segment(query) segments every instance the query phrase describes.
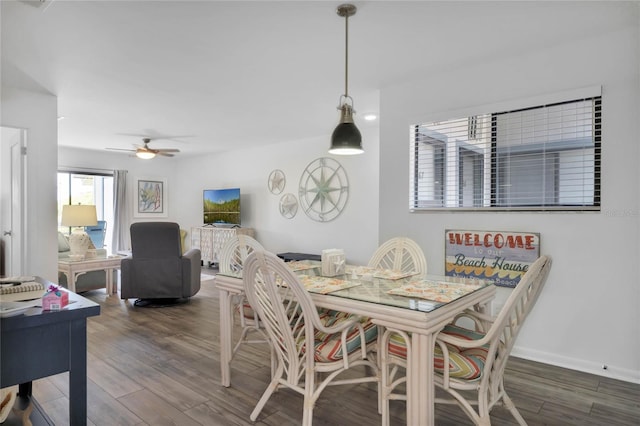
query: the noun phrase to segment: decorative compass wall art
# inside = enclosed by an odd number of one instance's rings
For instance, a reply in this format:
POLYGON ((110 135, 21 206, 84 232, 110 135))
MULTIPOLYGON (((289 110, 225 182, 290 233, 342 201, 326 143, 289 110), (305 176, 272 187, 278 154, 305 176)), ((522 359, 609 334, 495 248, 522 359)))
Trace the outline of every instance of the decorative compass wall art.
POLYGON ((347 175, 345 170, 339 162, 329 157, 322 157, 313 161, 305 168, 300 179, 299 188, 299 202, 301 207, 307 216, 316 221, 323 222, 328 222, 338 217, 343 210, 347 202, 349 193, 349 187, 347 175))
POLYGON ((268 187, 271 193, 276 195, 282 193, 285 187, 286 182, 286 178, 284 172, 278 169, 274 169, 270 174, 268 180, 268 187))
POLYGON ((298 202, 294 194, 288 193, 282 196, 280 200, 279 205, 280 214, 284 217, 288 219, 294 218, 297 213, 298 207, 298 202))

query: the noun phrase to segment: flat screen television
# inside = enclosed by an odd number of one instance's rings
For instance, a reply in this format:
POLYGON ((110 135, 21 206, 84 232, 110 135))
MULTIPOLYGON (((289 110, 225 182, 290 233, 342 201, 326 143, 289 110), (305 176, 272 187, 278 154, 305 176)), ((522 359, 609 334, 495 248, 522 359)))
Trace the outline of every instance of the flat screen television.
POLYGON ((203 191, 203 219, 205 225, 222 226, 240 226, 241 222, 240 213, 240 188, 229 188, 225 189, 211 189, 203 191))

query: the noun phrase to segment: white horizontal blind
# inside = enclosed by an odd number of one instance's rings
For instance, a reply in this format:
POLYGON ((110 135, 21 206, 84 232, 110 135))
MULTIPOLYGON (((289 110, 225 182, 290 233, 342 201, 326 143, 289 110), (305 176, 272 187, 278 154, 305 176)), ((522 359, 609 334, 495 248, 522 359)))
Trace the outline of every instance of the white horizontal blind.
POLYGON ((411 143, 410 210, 433 209, 577 210, 598 210, 600 203, 600 189, 601 97, 595 97, 505 112, 499 112, 412 126, 411 143))

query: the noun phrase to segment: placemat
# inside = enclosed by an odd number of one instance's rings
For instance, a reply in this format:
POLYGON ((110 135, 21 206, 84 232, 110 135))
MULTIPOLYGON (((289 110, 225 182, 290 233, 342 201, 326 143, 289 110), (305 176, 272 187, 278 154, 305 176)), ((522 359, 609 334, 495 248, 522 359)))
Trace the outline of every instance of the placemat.
POLYGON ((377 278, 392 280, 396 280, 404 278, 415 275, 419 272, 414 271, 406 272, 399 271, 387 269, 376 269, 373 274, 374 277, 377 278))
POLYGON ((291 261, 285 263, 288 267, 290 269, 295 272, 315 268, 319 266, 318 264, 312 264, 307 261, 291 261))
POLYGON ((309 293, 310 292, 325 294, 344 289, 361 285, 359 282, 348 281, 335 278, 317 276, 301 275, 298 277, 309 293))
POLYGON ((347 265, 346 270, 346 274, 353 274, 354 272, 359 276, 369 274, 376 278, 392 280, 396 280, 404 278, 415 275, 419 272, 414 271, 408 272, 404 272, 388 269, 384 269, 376 268, 365 266, 361 266, 347 265))
POLYGON ((480 285, 460 284, 443 282, 428 280, 413 280, 407 284, 390 290, 386 293, 391 294, 424 299, 435 301, 443 303, 448 303, 465 295, 473 292, 480 288, 480 285))
POLYGON ((366 266, 346 265, 346 269, 345 269, 347 274, 352 274, 354 271, 357 275, 372 274, 376 271, 376 268, 366 266))

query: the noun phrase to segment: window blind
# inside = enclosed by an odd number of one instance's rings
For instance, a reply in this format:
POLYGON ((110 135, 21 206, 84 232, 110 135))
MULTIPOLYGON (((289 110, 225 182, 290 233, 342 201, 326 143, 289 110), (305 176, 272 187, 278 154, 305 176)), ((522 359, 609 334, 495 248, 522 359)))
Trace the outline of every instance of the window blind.
POLYGON ((601 96, 509 111, 489 113, 454 119, 411 126, 410 210, 435 209, 574 210, 598 210, 600 202, 601 96))

